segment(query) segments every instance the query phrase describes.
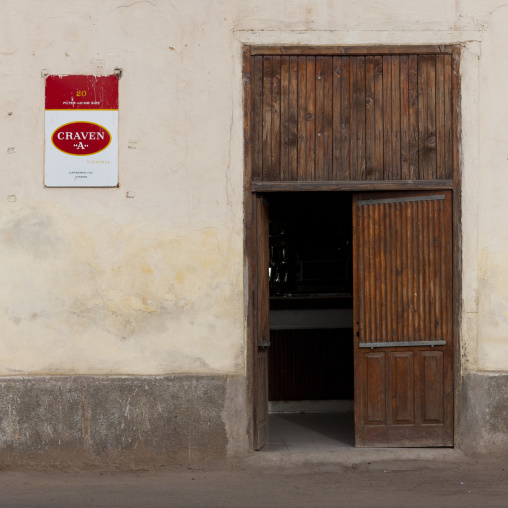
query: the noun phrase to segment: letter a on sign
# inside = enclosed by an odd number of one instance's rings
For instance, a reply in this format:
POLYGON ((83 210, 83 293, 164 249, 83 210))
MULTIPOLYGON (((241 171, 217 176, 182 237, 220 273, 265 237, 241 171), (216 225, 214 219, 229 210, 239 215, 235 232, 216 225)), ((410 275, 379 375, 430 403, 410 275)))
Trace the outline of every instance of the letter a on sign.
POLYGON ((51 75, 46 78, 45 117, 45 186, 50 187, 116 187, 118 183, 118 78, 114 75, 103 76, 83 75, 51 75))

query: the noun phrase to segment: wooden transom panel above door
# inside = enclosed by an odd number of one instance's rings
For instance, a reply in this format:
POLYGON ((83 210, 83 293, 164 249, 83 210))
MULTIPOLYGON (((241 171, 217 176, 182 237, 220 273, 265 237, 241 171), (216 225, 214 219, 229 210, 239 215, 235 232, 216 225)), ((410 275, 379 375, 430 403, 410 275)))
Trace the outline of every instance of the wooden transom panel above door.
POLYGON ((355 432, 357 446, 453 446, 452 252, 451 191, 434 192, 376 193, 356 195, 353 200, 355 284, 354 293, 355 335, 355 432))
POLYGON ((250 123, 252 179, 258 181, 449 180, 453 178, 453 165, 457 112, 454 106, 453 88, 458 86, 458 61, 449 47, 436 47, 435 53, 415 54, 376 54, 373 47, 372 54, 336 56, 319 54, 319 48, 315 48, 316 54, 293 55, 252 53, 250 64, 250 123))

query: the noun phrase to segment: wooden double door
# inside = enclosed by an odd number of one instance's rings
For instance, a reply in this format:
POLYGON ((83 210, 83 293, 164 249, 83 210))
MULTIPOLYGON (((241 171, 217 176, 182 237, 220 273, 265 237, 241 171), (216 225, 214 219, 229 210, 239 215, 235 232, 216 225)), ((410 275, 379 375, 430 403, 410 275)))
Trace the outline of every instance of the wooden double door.
MULTIPOLYGON (((452 191, 422 191, 358 193, 353 195, 354 329, 355 409, 355 446, 360 447, 424 447, 453 446, 452 250, 452 191)), ((257 247, 254 263, 255 267, 254 366, 254 444, 259 450, 268 440, 267 349, 269 345, 268 286, 268 228, 269 210, 267 201, 258 196, 253 200, 254 236, 257 247)))

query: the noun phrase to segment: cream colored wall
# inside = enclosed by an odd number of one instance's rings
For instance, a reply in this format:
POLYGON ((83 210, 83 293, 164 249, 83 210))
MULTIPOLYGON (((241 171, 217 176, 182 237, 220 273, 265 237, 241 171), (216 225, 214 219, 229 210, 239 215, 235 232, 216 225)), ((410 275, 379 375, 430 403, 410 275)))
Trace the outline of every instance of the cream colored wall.
POLYGON ((0 129, 1 149, 0 198, 0 375, 77 374, 244 373, 245 367, 243 232, 243 125, 241 60, 242 44, 395 44, 462 43, 462 143, 464 252, 462 338, 463 366, 469 369, 508 369, 508 270, 506 261, 508 206, 504 197, 508 158, 506 124, 508 100, 504 97, 507 11, 498 0, 359 1, 339 0, 242 0, 146 0, 136 1, 105 0, 4 0, 0 36, 0 129), (43 183, 44 74, 111 74, 116 67, 124 69, 120 84, 120 189, 45 189, 43 183))

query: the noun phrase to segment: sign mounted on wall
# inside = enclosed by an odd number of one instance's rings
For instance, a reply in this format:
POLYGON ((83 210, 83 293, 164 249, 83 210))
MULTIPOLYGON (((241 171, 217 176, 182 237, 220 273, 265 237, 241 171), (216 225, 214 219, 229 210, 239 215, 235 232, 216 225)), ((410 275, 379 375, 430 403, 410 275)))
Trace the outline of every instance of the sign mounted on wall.
POLYGON ((118 183, 118 79, 116 75, 103 76, 83 75, 51 75, 46 77, 45 92, 45 183, 46 187, 116 187, 118 183))

